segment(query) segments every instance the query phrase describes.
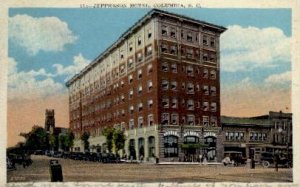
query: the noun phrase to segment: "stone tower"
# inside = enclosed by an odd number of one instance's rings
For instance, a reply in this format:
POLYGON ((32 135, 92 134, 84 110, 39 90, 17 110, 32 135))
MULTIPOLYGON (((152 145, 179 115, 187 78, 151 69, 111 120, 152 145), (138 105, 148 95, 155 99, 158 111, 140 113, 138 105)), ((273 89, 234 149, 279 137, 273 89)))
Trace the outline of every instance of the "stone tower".
POLYGON ((45 116, 45 130, 51 134, 54 132, 55 124, 55 118, 54 116, 55 114, 53 109, 46 109, 45 116))

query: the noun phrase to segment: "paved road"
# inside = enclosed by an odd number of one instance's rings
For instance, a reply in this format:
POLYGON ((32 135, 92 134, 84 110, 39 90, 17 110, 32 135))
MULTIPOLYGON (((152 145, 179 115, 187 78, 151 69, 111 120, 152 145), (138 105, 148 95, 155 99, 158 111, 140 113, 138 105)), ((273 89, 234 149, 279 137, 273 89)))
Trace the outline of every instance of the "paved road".
MULTIPOLYGON (((292 182, 292 169, 280 168, 279 172, 275 172, 274 168, 268 168, 256 167, 256 169, 251 169, 244 167, 227 167, 220 165, 166 165, 144 164, 104 164, 96 162, 80 161, 76 161, 68 159, 58 159, 63 169, 64 182, 78 182, 82 181, 99 182, 231 182, 229 181, 238 182, 292 182)), ((53 159, 46 156, 40 156, 32 155, 33 163, 30 167, 24 169, 23 167, 18 166, 16 171, 7 171, 7 182, 26 182, 35 181, 45 182, 50 181, 49 168, 49 160, 53 159)))

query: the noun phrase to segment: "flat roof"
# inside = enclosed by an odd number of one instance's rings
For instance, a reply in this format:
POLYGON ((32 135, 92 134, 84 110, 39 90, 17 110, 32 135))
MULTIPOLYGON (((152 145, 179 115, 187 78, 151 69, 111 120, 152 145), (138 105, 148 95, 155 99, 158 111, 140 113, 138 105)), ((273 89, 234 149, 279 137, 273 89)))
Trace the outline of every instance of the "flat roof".
POLYGON ((77 79, 81 77, 81 76, 95 65, 109 53, 125 40, 130 34, 143 25, 156 14, 161 15, 163 15, 171 17, 196 24, 202 25, 204 27, 209 27, 214 29, 220 32, 220 33, 225 32, 226 28, 222 26, 220 26, 196 19, 182 15, 158 9, 152 9, 140 19, 132 26, 120 36, 118 40, 115 42, 103 52, 88 65, 81 71, 77 74, 72 77, 71 79, 66 82, 66 86, 68 87, 77 79))

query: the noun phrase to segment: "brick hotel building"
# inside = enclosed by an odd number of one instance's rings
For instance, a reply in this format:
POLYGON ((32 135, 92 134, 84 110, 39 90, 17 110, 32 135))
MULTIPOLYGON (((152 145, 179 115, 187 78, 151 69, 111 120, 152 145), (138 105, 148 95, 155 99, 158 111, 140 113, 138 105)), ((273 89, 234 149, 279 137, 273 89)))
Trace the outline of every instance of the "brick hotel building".
POLYGON ((200 154, 207 154, 209 159, 214 160, 223 156, 218 154, 217 148, 220 126, 220 50, 219 43, 220 35, 227 28, 161 10, 153 9, 131 27, 114 43, 79 73, 66 83, 69 91, 70 128, 76 135, 75 150, 84 152, 80 137, 83 132, 89 132, 91 136, 89 140, 91 151, 106 151, 105 137, 101 133, 102 129, 108 126, 123 129, 127 137, 125 148, 126 154, 138 159, 142 155, 147 160, 158 156, 162 160, 179 160, 195 158, 200 154))

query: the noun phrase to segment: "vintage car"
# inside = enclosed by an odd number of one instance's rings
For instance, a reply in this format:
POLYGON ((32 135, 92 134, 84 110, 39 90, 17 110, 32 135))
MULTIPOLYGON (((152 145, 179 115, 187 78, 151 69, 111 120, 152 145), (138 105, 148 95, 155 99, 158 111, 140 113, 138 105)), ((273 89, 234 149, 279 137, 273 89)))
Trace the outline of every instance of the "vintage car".
MULTIPOLYGON (((271 166, 271 165, 274 166, 275 164, 275 154, 274 154, 270 152, 265 152, 261 153, 261 160, 260 158, 262 166, 267 168, 271 166)), ((291 168, 293 167, 293 163, 291 159, 288 159, 286 155, 282 154, 280 155, 278 155, 278 166, 291 168)))
POLYGON ((243 157, 243 156, 242 152, 234 151, 225 151, 224 154, 225 157, 224 158, 222 161, 222 162, 225 166, 230 165, 237 166, 241 165, 245 165, 247 160, 247 158, 243 157))

